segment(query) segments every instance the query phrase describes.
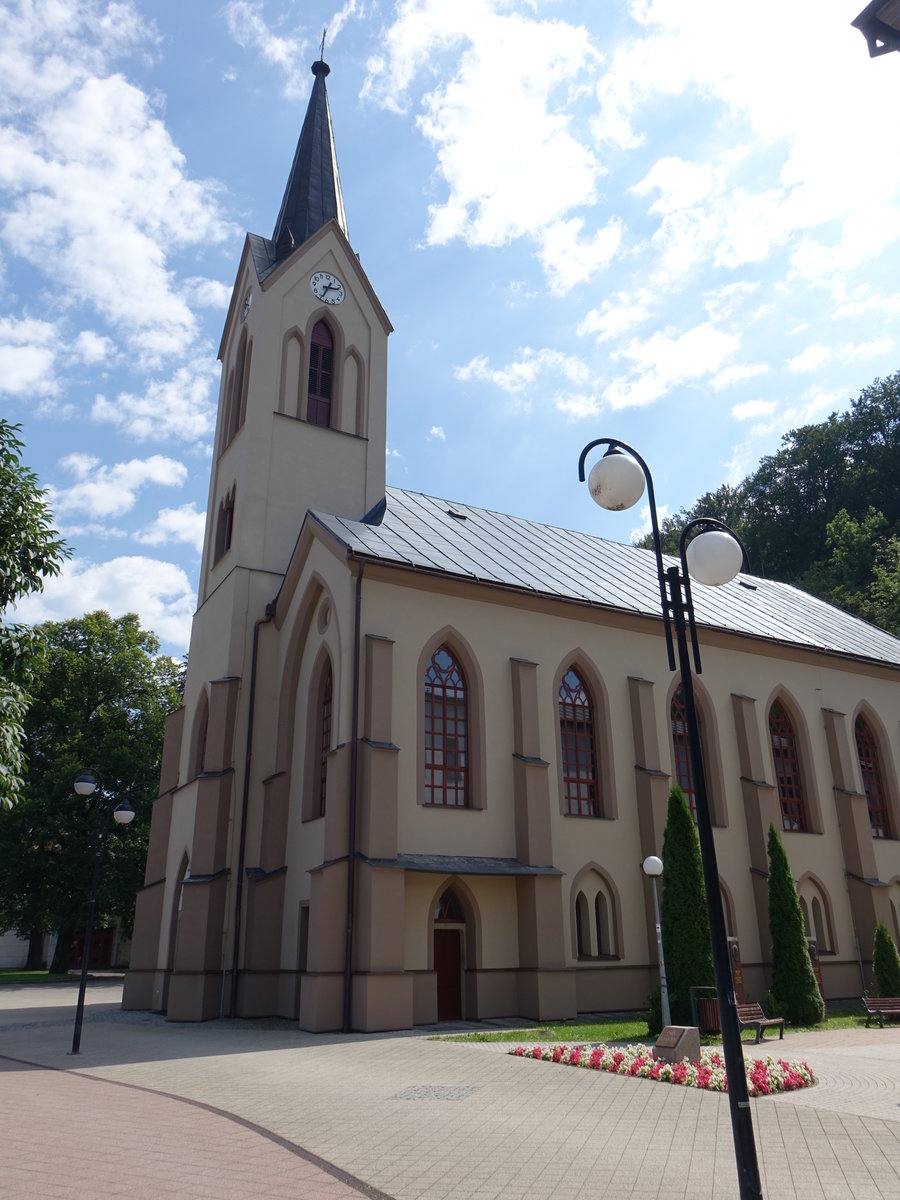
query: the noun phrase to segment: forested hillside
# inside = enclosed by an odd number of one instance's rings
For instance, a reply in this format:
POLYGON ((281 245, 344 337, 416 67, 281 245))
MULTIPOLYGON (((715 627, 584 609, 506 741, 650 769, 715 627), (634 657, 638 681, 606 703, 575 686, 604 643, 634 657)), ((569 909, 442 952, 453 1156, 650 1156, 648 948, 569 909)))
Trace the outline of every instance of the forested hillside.
MULTIPOLYGON (((780 451, 761 460, 757 470, 736 487, 725 485, 700 497, 693 506, 662 522, 663 550, 677 554, 679 534, 686 520, 699 516, 714 516, 728 523, 746 544, 752 573, 792 583, 900 636, 900 372, 866 387, 847 412, 786 433, 780 451)), ((639 543, 649 547, 649 538, 639 543)))

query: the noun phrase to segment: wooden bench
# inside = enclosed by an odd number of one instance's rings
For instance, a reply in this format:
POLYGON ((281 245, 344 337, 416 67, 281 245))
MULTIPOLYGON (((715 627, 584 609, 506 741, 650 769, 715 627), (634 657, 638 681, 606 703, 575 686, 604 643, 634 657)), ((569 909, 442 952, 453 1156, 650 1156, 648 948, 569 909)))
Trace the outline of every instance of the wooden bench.
POLYGON ((763 1039, 763 1031, 769 1027, 779 1027, 779 1039, 783 1039, 784 1029, 784 1018, 767 1018, 759 1003, 750 1004, 740 1004, 736 1006, 739 1023, 741 1031, 747 1028, 755 1028, 756 1032, 755 1044, 759 1044, 763 1039))
POLYGON ((862 1000, 868 1014, 865 1027, 870 1028, 870 1023, 874 1017, 878 1018, 880 1028, 884 1027, 884 1016, 895 1017, 900 1017, 900 997, 879 997, 863 996, 862 1000))

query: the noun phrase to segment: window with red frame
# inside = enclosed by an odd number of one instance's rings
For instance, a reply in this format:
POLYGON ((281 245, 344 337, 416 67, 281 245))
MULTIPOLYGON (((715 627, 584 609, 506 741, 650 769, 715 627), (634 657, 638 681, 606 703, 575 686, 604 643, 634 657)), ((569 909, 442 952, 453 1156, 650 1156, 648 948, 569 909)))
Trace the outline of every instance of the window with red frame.
POLYGON ((599 817, 599 797, 593 700, 587 685, 575 668, 570 666, 562 678, 558 696, 562 765, 562 771, 565 812, 569 815, 599 817))
POLYGON ((777 700, 772 706, 769 713, 769 728, 784 829, 788 831, 799 831, 804 832, 808 830, 804 789, 793 724, 783 706, 777 700))
POLYGON ((855 724, 856 745, 868 807, 872 836, 878 838, 888 838, 892 836, 889 816, 888 803, 881 772, 878 746, 870 727, 862 717, 858 715, 855 724))
POLYGON ((424 735, 425 763, 424 802, 429 805, 466 808, 469 804, 469 763, 467 697, 467 685, 462 667, 446 644, 435 649, 425 674, 424 685, 424 735))
POLYGON ((310 348, 310 361, 308 377, 307 422, 326 428, 330 426, 333 374, 334 344, 332 334, 326 322, 320 320, 313 329, 310 348))
POLYGON ((332 670, 330 661, 325 665, 320 688, 320 697, 318 709, 319 727, 320 734, 318 741, 320 753, 319 776, 319 816, 325 816, 326 807, 327 775, 327 761, 331 745, 332 723, 332 701, 333 691, 332 670))
MULTIPOLYGON (((676 779, 688 803, 692 817, 696 820, 694 780, 687 729, 687 719, 683 687, 679 685, 673 696, 671 706, 671 723, 676 779)), ((697 720, 702 742, 703 733, 701 713, 697 708, 697 720)))

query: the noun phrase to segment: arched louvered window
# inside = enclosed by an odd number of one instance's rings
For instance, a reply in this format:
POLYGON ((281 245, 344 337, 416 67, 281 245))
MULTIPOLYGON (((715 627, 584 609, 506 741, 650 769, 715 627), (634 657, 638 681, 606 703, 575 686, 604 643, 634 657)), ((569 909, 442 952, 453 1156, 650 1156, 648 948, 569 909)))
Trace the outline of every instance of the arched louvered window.
POLYGON ((564 673, 559 690, 559 713, 563 785, 566 813, 570 815, 599 816, 598 776, 593 702, 589 689, 573 665, 564 673))
POLYGON ((319 731, 318 744, 320 756, 318 779, 319 816, 324 816, 326 811, 327 767, 328 756, 331 748, 332 731, 333 687, 332 668, 329 660, 325 666, 321 679, 318 710, 318 725, 319 731))
MULTIPOLYGON (((671 720, 674 760, 677 783, 687 799, 691 814, 696 821, 694 781, 687 727, 687 718, 683 686, 679 685, 673 696, 671 706, 671 720)), ((703 738, 702 716, 697 706, 697 720, 702 742, 703 738)))
POLYGON ((424 804, 466 808, 469 804, 469 760, 467 686, 462 667, 446 644, 435 649, 425 673, 424 684, 424 763, 425 767, 424 804))
POLYGON ((307 421, 322 427, 329 427, 331 422, 331 411, 333 376, 334 344, 332 333, 325 321, 319 321, 312 330, 308 382, 307 421))
POLYGON ((807 831, 808 827, 804 789, 794 727, 784 707, 777 700, 772 706, 769 713, 769 728, 784 829, 788 831, 807 831))
POLYGON ((888 838, 892 837, 887 797, 884 786, 877 743, 870 727, 862 717, 858 716, 855 723, 856 744, 864 788, 867 799, 872 835, 877 838, 888 838))

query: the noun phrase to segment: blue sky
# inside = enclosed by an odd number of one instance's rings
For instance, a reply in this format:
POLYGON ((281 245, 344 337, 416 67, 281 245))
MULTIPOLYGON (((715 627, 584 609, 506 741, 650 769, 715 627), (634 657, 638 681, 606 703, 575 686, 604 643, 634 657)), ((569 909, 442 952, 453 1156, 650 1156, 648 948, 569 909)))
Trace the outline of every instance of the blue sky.
POLYGON ((0 412, 23 425, 27 461, 49 490, 57 523, 74 552, 61 577, 18 608, 22 620, 62 619, 97 607, 136 612, 175 655, 186 649, 196 594, 219 374, 216 352, 245 231, 271 235, 306 105, 323 26, 328 26, 329 95, 351 241, 394 325, 389 354, 388 482, 626 541, 639 531, 646 514, 602 514, 575 479, 579 450, 592 437, 617 436, 638 448, 651 466, 662 511, 674 511, 724 481, 739 482, 789 429, 845 408, 868 382, 896 370, 900 157, 900 55, 870 61, 863 37, 849 26, 863 0, 723 5, 720 0, 612 0, 588 5, 557 0, 348 0, 342 7, 311 1, 0 0, 0 412))

